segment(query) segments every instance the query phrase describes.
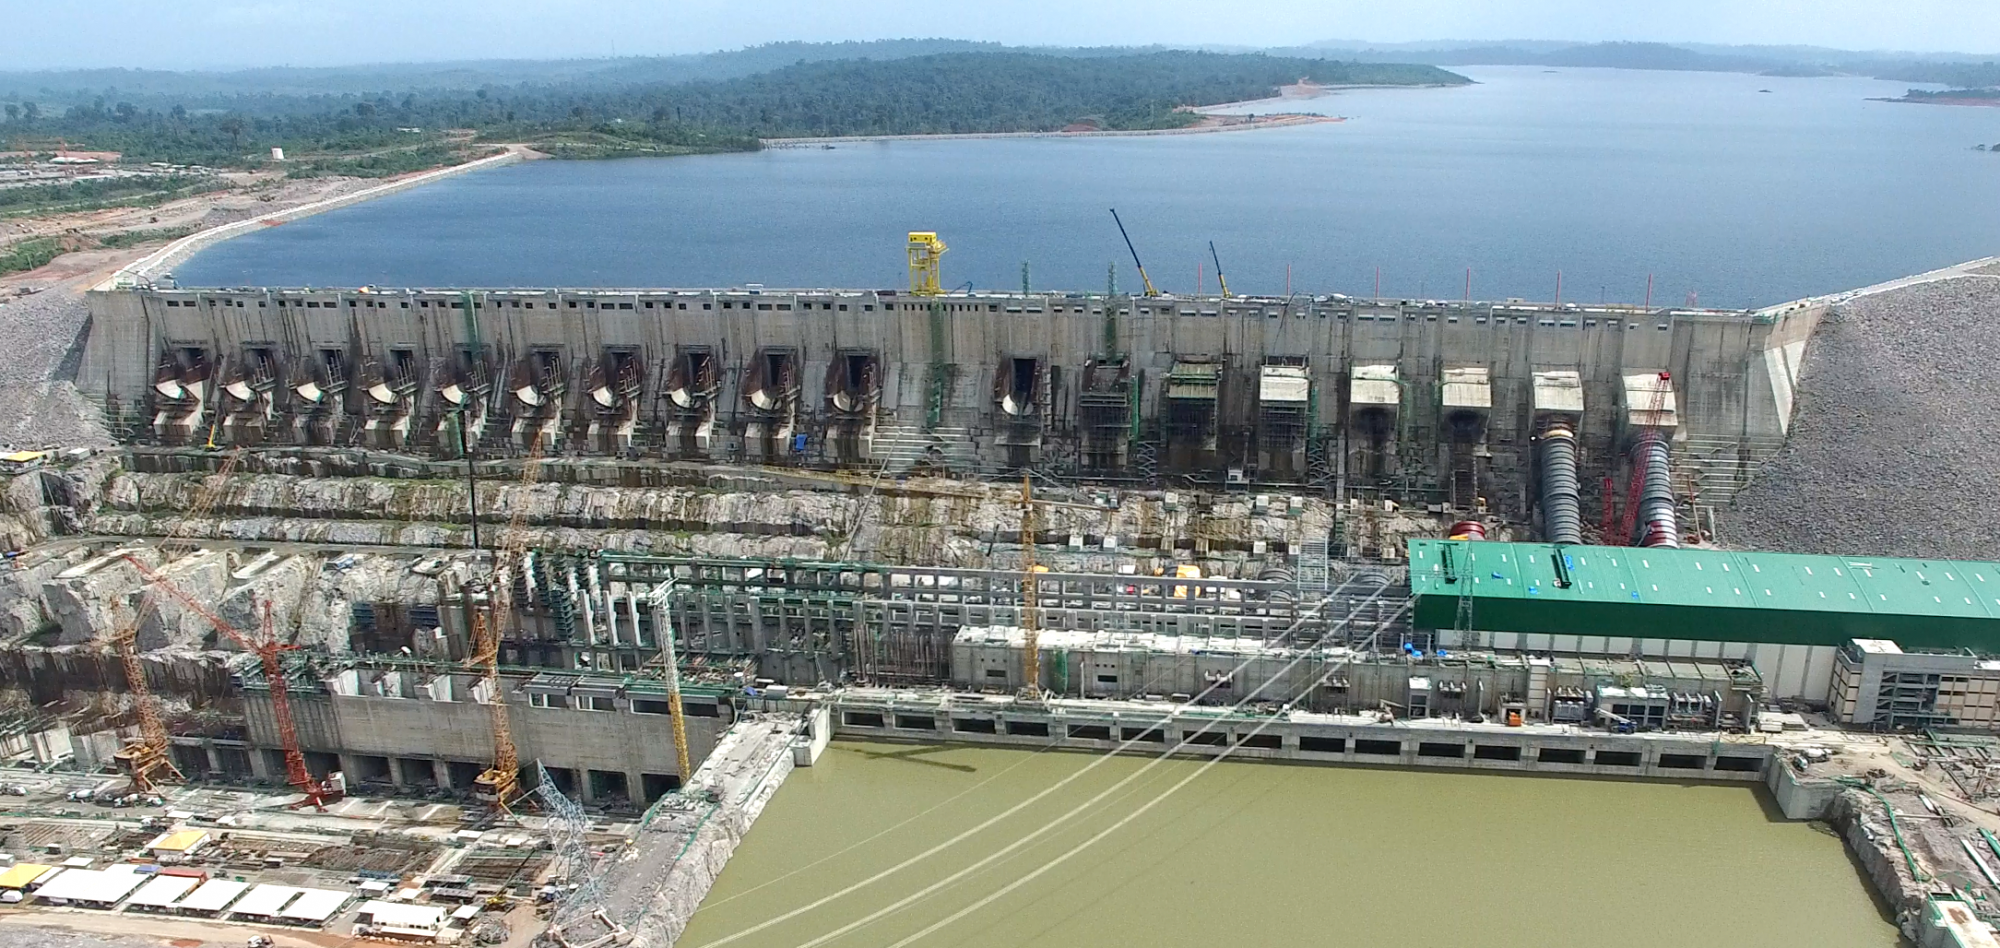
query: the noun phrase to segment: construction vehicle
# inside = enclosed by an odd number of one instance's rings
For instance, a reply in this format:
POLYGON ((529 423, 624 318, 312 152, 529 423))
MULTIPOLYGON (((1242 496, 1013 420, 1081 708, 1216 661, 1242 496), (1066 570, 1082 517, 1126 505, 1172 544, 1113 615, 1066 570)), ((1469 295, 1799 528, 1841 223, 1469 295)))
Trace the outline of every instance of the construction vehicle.
MULTIPOLYGON (((139 738, 113 753, 116 766, 130 778, 130 793, 149 794, 164 780, 179 782, 185 779, 171 760, 170 739, 138 657, 136 642, 138 632, 156 608, 151 586, 143 591, 130 619, 104 640, 119 654, 133 700, 140 731, 139 738)), ((207 481, 197 493, 186 514, 160 545, 164 551, 187 536, 195 524, 212 511, 228 478, 242 458, 242 448, 228 455, 214 477, 207 481)), ((149 572, 141 565, 142 576, 149 572)))
MULTIPOLYGON (((497 591, 485 605, 474 602, 472 619, 473 663, 482 670, 484 687, 489 709, 494 749, 493 764, 474 779, 474 796, 497 812, 511 812, 513 804, 521 797, 518 752, 512 739, 507 707, 498 674, 498 655, 500 644, 500 623, 492 615, 499 607, 499 601, 511 598, 499 595, 497 591)), ((468 590, 472 599, 481 590, 475 587, 468 590)))
POLYGON ((679 777, 684 788, 692 776, 690 759, 688 754, 683 705, 669 602, 674 581, 670 578, 667 582, 654 587, 649 594, 656 632, 661 644, 660 660, 668 690, 668 706, 679 777))
POLYGON ((1039 647, 1038 573, 1045 570, 1035 563, 1035 545, 1038 534, 1037 519, 1030 475, 1024 474, 1022 480, 1020 541, 1023 561, 1021 585, 1020 621, 1024 632, 1022 698, 1039 702, 1043 697, 1040 675, 1039 647))
POLYGON ((165 591, 249 653, 258 657, 271 698, 273 714, 286 764, 287 782, 303 794, 303 798, 288 805, 291 810, 310 806, 323 812, 326 804, 342 799, 345 789, 344 775, 336 771, 323 780, 312 776, 305 760, 290 706, 288 683, 279 658, 282 652, 294 650, 299 646, 279 643, 272 625, 270 603, 264 603, 261 636, 254 639, 237 629, 193 596, 129 554, 125 559, 155 588, 165 591))
POLYGON ((1123 238, 1133 258, 1144 288, 1145 296, 1150 297, 1159 295, 1146 272, 1133 244, 1114 207, 1111 212, 1123 238))
POLYGON ((1228 300, 1232 295, 1228 288, 1221 263, 1213 241, 1209 241, 1209 247, 1214 264, 1221 297, 1228 300))
MULTIPOLYGON (((513 614, 512 604, 514 584, 525 568, 529 536, 525 528, 526 503, 517 503, 492 563, 492 584, 487 588, 484 606, 477 602, 479 587, 468 588, 467 600, 472 609, 472 662, 481 670, 489 711, 494 752, 492 765, 474 779, 474 796, 497 812, 509 813, 522 796, 518 751, 512 737, 509 714, 498 671, 503 626, 513 614)), ((540 473, 539 446, 525 459, 520 485, 525 488, 535 483, 540 473)))

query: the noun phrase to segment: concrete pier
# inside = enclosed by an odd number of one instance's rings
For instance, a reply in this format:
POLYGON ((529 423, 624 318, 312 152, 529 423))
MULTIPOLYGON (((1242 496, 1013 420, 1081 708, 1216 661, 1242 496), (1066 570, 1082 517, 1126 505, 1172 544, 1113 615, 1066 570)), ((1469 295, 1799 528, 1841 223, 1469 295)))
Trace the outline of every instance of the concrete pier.
POLYGON ((795 766, 796 745, 824 744, 825 736, 813 727, 824 716, 790 713, 760 713, 747 716, 727 731, 682 793, 666 797, 646 814, 636 844, 602 870, 608 874, 602 899, 576 913, 565 909, 565 939, 579 945, 606 934, 603 923, 607 919, 627 931, 631 940, 618 942, 640 948, 667 948, 677 939, 746 834, 795 766), (582 915, 601 906, 602 914, 582 915))
POLYGON ((1291 711, 1274 715, 1160 702, 1057 699, 1038 703, 1007 697, 851 688, 830 697, 836 736, 869 740, 972 743, 1036 749, 1048 745, 1097 753, 1116 751, 1154 755, 1171 748, 1179 755, 1313 763, 1728 782, 1759 782, 1774 759, 1772 745, 1722 733, 1684 731, 1618 734, 1559 724, 1508 725, 1448 719, 1386 720, 1374 714, 1328 714, 1291 711))

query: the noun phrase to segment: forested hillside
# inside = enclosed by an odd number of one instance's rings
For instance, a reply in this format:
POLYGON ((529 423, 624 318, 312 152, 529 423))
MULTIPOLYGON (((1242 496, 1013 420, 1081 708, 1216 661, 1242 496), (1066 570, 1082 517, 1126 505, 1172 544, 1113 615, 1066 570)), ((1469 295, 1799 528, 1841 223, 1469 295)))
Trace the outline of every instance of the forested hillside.
POLYGON ((301 96, 269 94, 232 97, 210 109, 96 101, 52 115, 32 102, 8 102, 0 135, 27 149, 46 142, 122 152, 131 159, 237 167, 258 165, 273 145, 298 158, 439 149, 449 130, 472 130, 481 141, 556 142, 562 150, 663 151, 754 149, 757 139, 805 136, 1054 130, 1083 121, 1108 129, 1170 128, 1197 118, 1176 108, 1265 97, 1299 79, 1325 84, 1460 84, 1469 80, 1436 67, 1263 56, 1164 51, 1090 56, 1015 52, 948 53, 883 61, 864 59, 809 62, 722 81, 582 86, 563 83, 529 83, 472 90, 301 96))

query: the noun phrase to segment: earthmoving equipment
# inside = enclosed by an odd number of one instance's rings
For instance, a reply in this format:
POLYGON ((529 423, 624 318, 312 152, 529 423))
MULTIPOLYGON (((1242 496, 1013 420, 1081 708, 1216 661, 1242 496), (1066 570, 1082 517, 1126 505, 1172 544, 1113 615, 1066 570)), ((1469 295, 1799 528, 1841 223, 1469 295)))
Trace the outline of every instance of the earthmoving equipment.
POLYGON ((1114 207, 1111 212, 1125 242, 1133 258, 1142 282, 1146 296, 1150 297, 1159 295, 1146 272, 1126 229, 1125 229, 1114 207))

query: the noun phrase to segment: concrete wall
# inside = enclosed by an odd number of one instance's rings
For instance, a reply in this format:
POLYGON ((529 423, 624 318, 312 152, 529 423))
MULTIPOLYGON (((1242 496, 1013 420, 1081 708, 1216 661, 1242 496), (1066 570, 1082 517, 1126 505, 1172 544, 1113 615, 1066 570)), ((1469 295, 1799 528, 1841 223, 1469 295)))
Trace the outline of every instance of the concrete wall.
POLYGON ((1726 743, 1712 733, 1620 735, 1541 725, 1521 727, 1416 721, 1377 723, 1355 716, 1293 712, 1274 718, 1183 708, 1168 704, 1106 703, 1095 708, 1078 701, 1029 706, 1015 702, 882 691, 849 692, 832 698, 837 737, 926 742, 969 742, 1037 749, 1051 746, 1098 752, 1120 750, 1143 754, 1228 755, 1240 759, 1736 782, 1760 782, 1774 762, 1771 745, 1726 743), (1138 737, 1156 731, 1158 740, 1138 737), (1023 724, 1038 729, 1024 734, 1023 724))
MULTIPOLYGON (((1447 461, 1436 446, 1450 437, 1440 392, 1446 369, 1489 369, 1492 404, 1479 439, 1491 453, 1477 489, 1504 509, 1524 509, 1535 418, 1530 380, 1536 370, 1580 372, 1586 407, 1577 425, 1588 472, 1615 466, 1623 439, 1623 376, 1669 370, 1676 378, 1682 440, 1700 447, 1704 465, 1737 465, 1742 444, 1765 450, 1783 436, 1789 380, 1773 383, 1767 351, 1803 339, 1818 310, 1779 314, 1506 304, 1370 303, 1340 298, 1294 300, 983 294, 926 301, 868 291, 471 291, 484 369, 494 386, 481 404, 486 438, 521 449, 512 420, 552 418, 566 448, 597 453, 757 455, 762 446, 744 435, 784 429, 810 435, 806 452, 786 459, 837 464, 837 437, 853 417, 834 410, 830 395, 847 354, 877 359, 877 408, 862 426, 876 455, 893 454, 935 436, 945 460, 991 470, 1025 457, 1060 470, 1074 466, 1084 446, 1077 405, 1087 362, 1116 355, 1138 388, 1139 437, 1168 461, 1177 436, 1163 425, 1166 379, 1178 360, 1211 360, 1221 365, 1208 476, 1238 466, 1255 478, 1259 372, 1267 359, 1304 357, 1310 368, 1317 476, 1364 488, 1362 433, 1350 430, 1353 366, 1394 365, 1399 389, 1381 475, 1442 491, 1447 461), (720 385, 711 402, 681 408, 665 396, 687 351, 711 352, 720 385), (778 350, 795 359, 796 401, 767 412, 751 405, 762 354, 778 350), (584 394, 595 369, 621 354, 637 365, 639 389, 602 410, 584 394), (530 364, 553 366, 569 389, 552 409, 530 409, 507 391, 530 364), (1016 357, 1039 360, 1033 407, 1018 417, 1001 410, 999 387, 1016 357), (715 437, 699 450, 676 436, 693 412, 712 419, 715 437), (627 449, 600 423, 625 412, 633 418, 635 439, 627 449)), ((151 387, 163 357, 198 357, 212 368, 200 413, 272 417, 263 427, 226 421, 221 439, 280 443, 305 439, 293 421, 310 407, 294 391, 321 352, 340 353, 355 383, 337 405, 334 436, 422 453, 440 450, 438 424, 450 405, 439 395, 467 343, 461 291, 259 290, 103 290, 92 293, 92 330, 79 379, 87 395, 104 403, 121 432, 144 441, 186 438, 208 414, 157 433, 150 425, 162 402, 151 387), (220 385, 242 377, 254 351, 270 357, 276 384, 267 403, 246 404, 223 396, 220 385), (366 365, 393 367, 404 352, 413 390, 386 408, 360 394, 366 365), (388 412, 412 418, 399 435, 366 429, 365 419, 388 412)), ((1307 472, 1265 472, 1271 480, 1306 480, 1307 472)))
MULTIPOLYGON (((340 756, 354 781, 352 758, 369 757, 489 766, 494 756, 490 708, 482 701, 380 696, 293 692, 289 703, 303 750, 340 756)), ((517 681, 508 691, 510 729, 523 767, 531 769, 535 762, 576 772, 578 790, 587 802, 593 797, 587 771, 621 774, 634 797, 643 791, 645 775, 679 777, 669 716, 633 712, 630 699, 621 695, 610 712, 531 707, 517 681)), ((281 748, 268 690, 246 689, 245 700, 249 745, 266 750, 281 748)), ((732 719, 725 705, 720 716, 688 716, 686 726, 690 764, 700 766, 732 719)), ((449 767, 435 767, 439 782, 448 780, 449 767)))

